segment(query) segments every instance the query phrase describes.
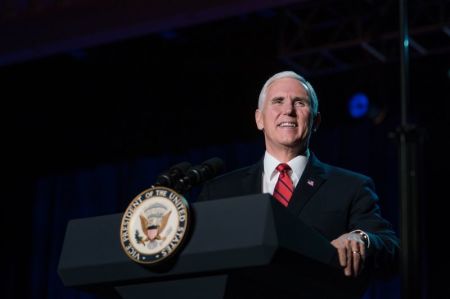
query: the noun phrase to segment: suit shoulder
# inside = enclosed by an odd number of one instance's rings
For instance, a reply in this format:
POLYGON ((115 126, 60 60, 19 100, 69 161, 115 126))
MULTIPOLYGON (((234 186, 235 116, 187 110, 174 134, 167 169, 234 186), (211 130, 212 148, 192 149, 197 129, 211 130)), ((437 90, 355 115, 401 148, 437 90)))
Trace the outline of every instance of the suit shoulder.
POLYGON ((203 187, 197 200, 206 200, 230 197, 254 193, 255 190, 259 189, 257 183, 253 180, 257 179, 259 170, 258 165, 252 165, 254 166, 243 167, 221 175, 206 182, 203 187))
POLYGON ((228 172, 227 172, 212 179, 208 181, 208 185, 213 185, 222 183, 227 183, 227 184, 233 181, 242 179, 245 175, 249 173, 254 166, 247 166, 228 172))
POLYGON ((364 174, 344 168, 324 163, 322 163, 326 172, 329 176, 335 177, 339 177, 343 179, 349 180, 353 180, 363 182, 368 182, 373 183, 371 178, 368 176, 364 174))

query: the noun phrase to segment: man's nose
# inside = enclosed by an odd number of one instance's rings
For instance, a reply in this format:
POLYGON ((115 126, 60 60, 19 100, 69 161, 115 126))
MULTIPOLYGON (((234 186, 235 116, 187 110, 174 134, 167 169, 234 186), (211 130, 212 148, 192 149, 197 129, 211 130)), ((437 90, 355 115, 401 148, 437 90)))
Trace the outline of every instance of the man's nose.
POLYGON ((283 111, 284 113, 289 115, 293 113, 294 111, 295 113, 294 102, 292 101, 285 101, 284 105, 283 106, 283 111))

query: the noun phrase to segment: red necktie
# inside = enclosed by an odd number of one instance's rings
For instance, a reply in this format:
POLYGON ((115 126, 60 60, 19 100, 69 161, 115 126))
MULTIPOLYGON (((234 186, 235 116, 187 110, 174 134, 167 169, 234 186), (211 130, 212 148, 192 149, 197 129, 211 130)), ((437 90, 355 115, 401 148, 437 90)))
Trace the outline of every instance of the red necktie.
POLYGON ((293 184, 288 172, 292 169, 287 164, 283 163, 281 163, 276 168, 276 170, 280 172, 279 177, 274 189, 273 196, 276 199, 282 204, 286 207, 288 206, 290 198, 291 198, 293 191, 293 184))

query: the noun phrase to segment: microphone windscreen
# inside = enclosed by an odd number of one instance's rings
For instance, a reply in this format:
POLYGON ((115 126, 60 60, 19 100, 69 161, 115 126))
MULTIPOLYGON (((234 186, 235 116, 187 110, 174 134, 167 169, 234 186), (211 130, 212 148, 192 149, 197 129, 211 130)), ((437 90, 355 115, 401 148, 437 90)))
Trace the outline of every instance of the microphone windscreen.
POLYGON ((172 166, 170 169, 165 171, 158 176, 155 185, 169 187, 173 187, 177 180, 183 177, 191 166, 192 165, 188 162, 182 162, 172 166))
POLYGON ((192 165, 188 162, 182 162, 175 165, 170 168, 170 171, 178 171, 184 175, 191 166, 192 165))
POLYGON ((217 157, 215 157, 205 161, 202 165, 207 167, 208 171, 205 173, 206 177, 204 179, 206 180, 214 177, 219 174, 223 172, 225 167, 225 164, 223 160, 217 157))

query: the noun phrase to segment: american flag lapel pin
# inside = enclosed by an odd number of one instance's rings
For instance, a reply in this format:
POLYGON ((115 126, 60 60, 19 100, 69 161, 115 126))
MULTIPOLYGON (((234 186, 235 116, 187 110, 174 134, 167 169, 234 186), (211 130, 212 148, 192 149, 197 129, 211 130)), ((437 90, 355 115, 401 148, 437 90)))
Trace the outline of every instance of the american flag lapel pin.
POLYGON ((313 180, 308 179, 307 182, 308 185, 312 187, 314 187, 314 183, 315 184, 313 180))

